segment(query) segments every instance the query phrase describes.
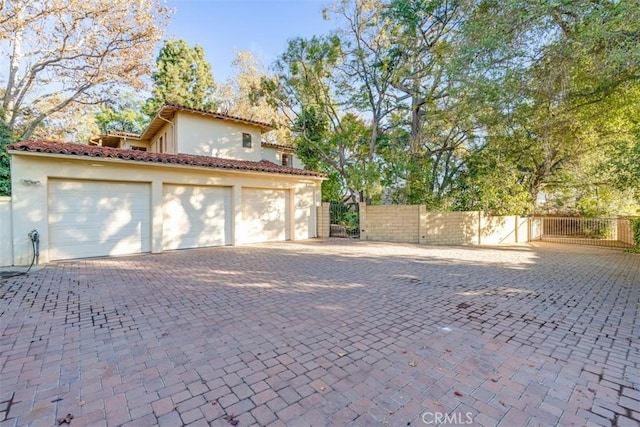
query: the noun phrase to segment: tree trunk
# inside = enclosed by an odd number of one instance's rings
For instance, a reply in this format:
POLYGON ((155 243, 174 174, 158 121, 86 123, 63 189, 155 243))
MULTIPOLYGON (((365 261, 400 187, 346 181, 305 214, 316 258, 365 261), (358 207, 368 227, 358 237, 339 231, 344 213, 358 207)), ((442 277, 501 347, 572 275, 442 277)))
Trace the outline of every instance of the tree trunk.
MULTIPOLYGON (((16 95, 18 93, 18 89, 15 84, 19 70, 21 55, 23 34, 23 30, 21 29, 15 32, 12 37, 13 47, 10 59, 9 75, 7 79, 7 83, 2 106, 3 117, 9 128, 13 131, 17 115, 16 113, 20 106, 15 105, 16 95)), ((23 14, 22 10, 18 9, 17 14, 23 14)))

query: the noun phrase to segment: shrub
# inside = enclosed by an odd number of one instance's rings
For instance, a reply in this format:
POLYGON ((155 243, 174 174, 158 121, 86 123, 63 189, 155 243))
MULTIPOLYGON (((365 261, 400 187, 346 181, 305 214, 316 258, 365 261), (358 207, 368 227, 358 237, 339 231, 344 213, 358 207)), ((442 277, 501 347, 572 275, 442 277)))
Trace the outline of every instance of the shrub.
POLYGON ((629 252, 636 253, 640 253, 640 218, 636 218, 630 220, 633 236, 634 246, 628 250, 629 252))

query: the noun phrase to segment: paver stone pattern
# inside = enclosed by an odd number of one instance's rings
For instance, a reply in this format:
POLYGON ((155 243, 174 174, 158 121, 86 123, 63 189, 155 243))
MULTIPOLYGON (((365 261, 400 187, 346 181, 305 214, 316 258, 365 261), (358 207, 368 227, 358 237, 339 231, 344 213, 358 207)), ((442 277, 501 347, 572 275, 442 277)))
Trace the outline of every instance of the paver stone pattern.
POLYGON ((620 250, 545 244, 504 248, 428 247, 330 239, 330 240, 177 251, 158 254, 53 263, 32 274, 0 281, 0 426, 55 426, 69 413, 77 426, 250 426, 375 426, 435 425, 441 423, 492 426, 608 425, 639 426, 640 418, 640 257, 620 250))

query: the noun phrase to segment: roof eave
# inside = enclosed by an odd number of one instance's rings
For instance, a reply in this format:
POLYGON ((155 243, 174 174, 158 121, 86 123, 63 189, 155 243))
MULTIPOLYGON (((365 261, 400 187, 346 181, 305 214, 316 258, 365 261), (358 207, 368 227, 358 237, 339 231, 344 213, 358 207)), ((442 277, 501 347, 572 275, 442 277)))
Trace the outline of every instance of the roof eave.
POLYGON ((168 122, 174 124, 170 121, 175 117, 175 113, 182 111, 194 114, 199 114, 221 120, 225 120, 243 124, 259 128, 262 134, 270 131, 274 129, 271 125, 265 123, 228 115, 221 114, 209 111, 179 105, 170 103, 165 103, 151 120, 140 136, 140 139, 149 139, 157 131, 156 126, 160 128, 163 124, 168 122), (162 113, 167 112, 169 117, 164 117, 162 113), (162 122, 159 126, 155 123, 158 121, 162 122), (151 129, 155 129, 155 131, 151 131, 151 129))
POLYGON ((309 171, 311 173, 292 173, 283 171, 279 172, 245 168, 217 166, 209 166, 195 165, 180 163, 160 162, 137 160, 125 159, 114 157, 107 157, 83 155, 68 154, 10 149, 6 152, 11 155, 23 155, 39 157, 48 157, 81 161, 102 162, 106 162, 124 164, 129 164, 134 163, 140 165, 146 165, 154 167, 164 167, 177 168, 196 169, 204 171, 216 171, 243 174, 258 174, 262 175, 267 174, 280 177, 301 178, 316 180, 324 180, 329 179, 325 176, 309 171))

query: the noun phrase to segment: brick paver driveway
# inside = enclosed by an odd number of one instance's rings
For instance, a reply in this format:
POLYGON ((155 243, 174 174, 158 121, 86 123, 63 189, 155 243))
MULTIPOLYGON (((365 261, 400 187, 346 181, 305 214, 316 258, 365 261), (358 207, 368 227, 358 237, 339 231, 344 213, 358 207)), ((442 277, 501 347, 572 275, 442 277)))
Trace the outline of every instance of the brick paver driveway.
POLYGON ((76 426, 297 425, 434 425, 439 422, 473 425, 638 425, 640 418, 640 257, 617 250, 552 245, 506 248, 447 248, 331 240, 314 242, 215 248, 110 259, 83 260, 53 264, 35 273, 1 282, 0 426, 32 425, 52 426, 70 413, 76 426))

